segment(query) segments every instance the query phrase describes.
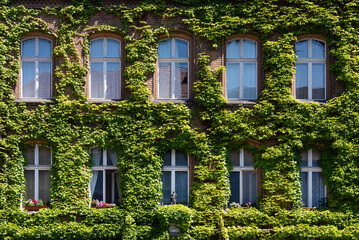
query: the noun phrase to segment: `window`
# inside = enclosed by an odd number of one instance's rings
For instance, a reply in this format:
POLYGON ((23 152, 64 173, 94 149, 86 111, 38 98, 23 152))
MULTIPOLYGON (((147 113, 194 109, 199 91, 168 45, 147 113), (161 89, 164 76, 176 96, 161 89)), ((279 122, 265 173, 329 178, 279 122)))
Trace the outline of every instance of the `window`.
POLYGON ((310 39, 298 41, 296 44, 296 52, 297 56, 296 67, 296 78, 295 82, 296 86, 296 99, 321 100, 325 100, 326 96, 326 88, 325 90, 326 82, 326 56, 325 43, 321 41, 310 38, 310 39))
POLYGON ((170 150, 164 154, 164 166, 161 179, 163 184, 162 189, 163 196, 162 203, 165 204, 171 204, 171 194, 175 191, 177 195, 176 202, 182 204, 188 204, 189 188, 189 172, 188 157, 184 151, 176 150, 170 150))
POLYGON ((320 156, 318 152, 310 149, 301 153, 301 163, 302 167, 301 174, 301 178, 302 200, 305 207, 316 207, 320 206, 325 203, 326 199, 326 188, 324 184, 324 179, 319 166, 319 162, 320 156))
POLYGON ((113 203, 120 200, 119 181, 119 173, 117 165, 118 158, 115 150, 103 149, 96 147, 89 150, 92 156, 93 162, 93 167, 91 168, 93 175, 90 184, 90 188, 92 199, 101 201, 113 203))
POLYGON ((158 97, 161 99, 188 99, 188 94, 189 88, 188 81, 189 58, 188 47, 188 43, 187 41, 175 38, 159 41, 159 68, 158 75, 159 73, 158 82, 158 97))
POLYGON ((257 173, 254 167, 254 158, 252 154, 248 151, 244 149, 238 151, 234 151, 230 152, 231 164, 233 168, 230 177, 230 186, 231 192, 230 203, 235 202, 241 204, 245 204, 249 202, 254 203, 256 202, 257 190, 257 173))
POLYGON ((36 37, 22 40, 21 65, 22 65, 21 72, 21 84, 22 88, 21 93, 21 97, 26 98, 50 98, 51 96, 52 57, 51 53, 52 51, 51 41, 43 38, 36 37))
POLYGON ((50 169, 52 162, 52 158, 51 149, 47 147, 36 144, 35 147, 25 149, 24 154, 28 165, 25 168, 26 193, 25 198, 35 200, 50 201, 50 169))
POLYGON ((120 90, 121 68, 121 48, 120 41, 114 39, 108 38, 100 38, 91 41, 90 48, 90 98, 95 99, 120 99, 120 90))
POLYGON ((226 54, 227 70, 227 99, 240 99, 253 100, 257 98, 257 43, 251 40, 245 39, 238 39, 227 42, 226 54))

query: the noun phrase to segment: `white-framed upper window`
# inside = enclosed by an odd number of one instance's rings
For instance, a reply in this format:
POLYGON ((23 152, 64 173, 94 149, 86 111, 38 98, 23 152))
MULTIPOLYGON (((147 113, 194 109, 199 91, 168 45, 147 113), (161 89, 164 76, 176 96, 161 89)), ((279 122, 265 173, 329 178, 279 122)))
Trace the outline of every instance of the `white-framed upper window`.
POLYGON ((50 201, 50 170, 52 162, 52 153, 50 148, 37 144, 33 147, 29 147, 24 150, 24 154, 28 165, 25 168, 26 193, 25 198, 26 200, 30 199, 35 200, 50 201))
POLYGON ((226 72, 227 99, 234 99, 253 100, 257 99, 257 44, 255 41, 241 38, 242 39, 237 39, 227 42, 226 53, 226 60, 227 74, 226 72))
POLYGON ((296 65, 296 74, 295 78, 296 92, 296 99, 321 100, 326 100, 326 43, 320 40, 309 38, 310 39, 301 40, 296 43, 296 52, 297 56, 296 65))
POLYGON ((171 39, 166 39, 159 42, 158 69, 158 99, 188 99, 189 85, 189 45, 188 41, 182 39, 174 38, 169 38, 171 39))
POLYGON ((174 191, 177 194, 176 203, 185 204, 186 206, 189 202, 189 159, 185 151, 172 149, 168 151, 164 154, 164 165, 161 179, 162 181, 162 188, 163 198, 161 202, 163 204, 171 204, 171 195, 174 191))
POLYGON ((318 207, 326 203, 326 187, 324 184, 324 178, 322 174, 322 171, 319 165, 320 154, 316 151, 310 149, 305 151, 301 152, 301 164, 302 168, 301 173, 301 181, 302 197, 302 201, 305 207, 318 207))
POLYGON ((52 86, 52 42, 48 39, 37 37, 33 37, 22 40, 21 46, 21 98, 51 98, 52 86))
POLYGON ((117 167, 118 157, 116 151, 108 149, 103 149, 98 147, 90 148, 90 154, 92 155, 93 165, 91 169, 93 176, 90 183, 90 192, 92 200, 97 200, 106 202, 110 203, 119 202, 120 200, 119 177, 119 171, 117 167))
POLYGON ((94 39, 90 43, 90 99, 121 99, 121 41, 107 37, 94 39))
POLYGON ((251 204, 256 203, 256 198, 258 193, 257 190, 257 172, 254 168, 254 157, 249 151, 245 149, 241 149, 240 151, 231 151, 230 156, 231 164, 233 168, 230 177, 230 182, 231 196, 229 201, 230 203, 235 202, 241 204, 245 204, 250 202, 251 204))

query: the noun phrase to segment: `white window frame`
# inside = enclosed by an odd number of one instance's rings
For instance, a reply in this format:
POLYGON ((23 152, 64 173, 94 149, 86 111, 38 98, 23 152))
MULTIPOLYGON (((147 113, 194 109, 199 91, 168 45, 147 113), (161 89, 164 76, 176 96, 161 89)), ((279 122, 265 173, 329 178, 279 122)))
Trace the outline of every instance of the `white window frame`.
POLYGON ((189 182, 189 157, 186 153, 187 157, 187 166, 175 166, 176 162, 176 151, 177 150, 173 149, 171 151, 171 166, 164 166, 163 168, 163 172, 171 172, 171 195, 174 191, 175 192, 177 193, 175 187, 176 182, 175 181, 175 175, 176 171, 186 171, 187 173, 187 198, 186 200, 188 204, 189 202, 189 187, 190 189, 189 182))
POLYGON ((39 165, 39 144, 35 144, 34 151, 34 165, 29 165, 24 167, 25 171, 31 170, 34 171, 34 199, 36 200, 40 200, 39 197, 39 171, 41 171, 45 170, 50 171, 52 163, 52 151, 49 147, 50 151, 50 165, 39 165))
POLYGON ((190 77, 189 54, 189 41, 186 40, 181 38, 171 37, 173 38, 161 39, 160 43, 161 42, 170 39, 171 39, 171 58, 158 58, 157 83, 158 91, 157 95, 158 99, 188 99, 189 97, 189 89, 190 77), (176 80, 175 69, 175 64, 178 63, 187 63, 188 68, 187 81, 187 98, 176 98, 175 95, 175 84, 176 80), (159 95, 160 90, 159 77, 159 64, 162 63, 170 63, 171 65, 171 94, 170 92, 171 98, 160 98, 159 95), (176 39, 187 42, 187 47, 188 45, 187 52, 188 58, 176 58, 175 55, 175 41, 176 39))
MULTIPOLYGON (((233 39, 229 41, 228 40, 226 44, 226 48, 227 50, 227 45, 228 43, 233 41, 240 40, 240 58, 227 58, 227 55, 226 58, 226 69, 228 63, 239 63, 240 67, 239 72, 240 72, 239 81, 239 86, 240 90, 239 94, 239 98, 229 98, 227 95, 228 88, 226 92, 227 99, 232 100, 257 100, 258 96, 258 42, 251 39, 243 38, 239 38, 241 39, 233 39), (244 67, 244 63, 255 63, 256 67, 256 81, 255 79, 256 87, 256 94, 254 98, 244 98, 243 96, 243 92, 244 70, 243 72, 244 67), (256 44, 256 58, 243 58, 243 41, 246 40, 257 43, 256 44)), ((226 84, 228 83, 228 79, 226 76, 226 84)))
MULTIPOLYGON (((116 166, 108 166, 107 163, 107 148, 93 147, 90 150, 90 154, 92 149, 97 148, 102 149, 103 151, 102 155, 103 159, 103 165, 101 166, 93 166, 91 167, 91 171, 102 171, 103 173, 103 202, 105 202, 107 201, 106 196, 106 170, 115 170, 117 171, 113 173, 119 173, 119 168, 116 166)), ((112 197, 111 195, 112 201, 110 202, 114 202, 115 200, 114 201, 115 195, 114 197, 115 191, 115 187, 116 186, 112 185, 112 197)), ((113 174, 111 177, 112 182, 116 181, 115 180, 115 176, 113 174)), ((90 193, 90 199, 92 199, 92 195, 91 191, 89 191, 90 193)), ((90 183, 89 185, 89 189, 91 189, 90 187, 90 183)))
MULTIPOLYGON (((327 58, 326 47, 326 42, 319 39, 313 38, 310 38, 306 39, 301 39, 296 42, 307 41, 308 41, 308 58, 296 58, 296 63, 307 63, 308 65, 308 99, 298 99, 301 100, 314 100, 321 101, 326 100, 327 82, 327 76, 326 70, 327 66, 326 62, 327 58), (324 99, 313 99, 312 96, 312 64, 314 63, 324 63, 324 99), (312 40, 315 40, 320 42, 324 44, 324 59, 316 59, 312 58, 312 40)), ((296 88, 295 86, 295 90, 296 92, 296 88)))
MULTIPOLYGON (((306 207, 311 208, 313 207, 313 201, 312 178, 313 172, 317 172, 321 173, 322 171, 323 170, 319 167, 314 167, 312 166, 313 160, 313 151, 312 149, 308 149, 307 151, 308 157, 307 155, 308 161, 308 167, 303 167, 301 168, 301 172, 305 172, 308 173, 307 176, 307 181, 308 187, 307 185, 308 206, 306 207)), ((327 195, 327 188, 325 184, 324 186, 324 191, 325 198, 327 195)))
POLYGON ((109 98, 105 98, 107 91, 107 63, 110 62, 118 62, 120 65, 120 69, 119 74, 120 78, 119 79, 117 92, 118 96, 118 97, 114 99, 121 99, 121 70, 122 66, 121 59, 122 54, 121 47, 121 41, 117 39, 109 37, 99 37, 101 38, 96 38, 91 40, 90 44, 90 48, 93 41, 101 39, 103 39, 103 47, 104 57, 91 57, 91 53, 90 56, 90 69, 89 74, 90 78, 89 91, 89 98, 92 99, 111 99, 109 98), (103 98, 93 98, 91 95, 91 85, 92 81, 91 74, 91 62, 102 62, 103 64, 103 87, 104 91, 103 94, 103 98), (107 39, 115 40, 115 41, 119 42, 119 45, 120 57, 107 57, 107 39))
POLYGON ((50 77, 50 87, 49 92, 50 90, 50 97, 48 98, 52 98, 52 70, 53 66, 52 55, 52 42, 50 39, 41 37, 28 37, 30 38, 26 38, 21 41, 21 93, 21 98, 23 98, 23 91, 24 93, 23 86, 23 62, 35 62, 35 97, 25 97, 28 98, 39 98, 38 94, 39 90, 39 62, 50 62, 51 65, 50 70, 51 68, 50 77), (35 57, 25 57, 22 55, 23 51, 23 43, 25 40, 29 40, 30 39, 35 39, 35 57), (51 56, 49 57, 39 57, 39 39, 44 39, 50 41, 50 45, 51 53, 50 51, 51 56))

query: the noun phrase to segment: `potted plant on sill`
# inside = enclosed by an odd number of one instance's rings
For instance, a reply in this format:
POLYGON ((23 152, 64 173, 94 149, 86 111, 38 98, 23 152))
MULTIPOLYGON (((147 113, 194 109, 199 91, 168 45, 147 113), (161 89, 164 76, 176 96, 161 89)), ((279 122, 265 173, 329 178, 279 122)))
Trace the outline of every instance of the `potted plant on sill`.
POLYGON ((25 210, 30 211, 37 211, 42 208, 49 208, 50 204, 50 202, 46 201, 45 204, 42 200, 36 201, 38 200, 32 200, 30 199, 25 202, 25 210))
POLYGON ((116 204, 112 203, 108 203, 101 201, 97 200, 93 200, 91 204, 92 207, 99 208, 111 208, 116 206, 116 204))

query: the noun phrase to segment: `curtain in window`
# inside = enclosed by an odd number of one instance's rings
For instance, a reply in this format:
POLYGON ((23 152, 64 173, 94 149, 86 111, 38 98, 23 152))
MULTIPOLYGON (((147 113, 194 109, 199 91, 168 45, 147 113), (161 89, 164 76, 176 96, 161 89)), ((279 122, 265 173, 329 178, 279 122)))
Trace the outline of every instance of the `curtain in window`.
POLYGON ((39 199, 40 199, 44 201, 50 201, 50 171, 46 170, 39 170, 39 199))
POLYGON ((306 172, 301 172, 301 185, 302 197, 302 201, 304 205, 304 207, 307 207, 308 205, 308 173, 306 172))
POLYGON ((103 78, 104 73, 103 66, 103 62, 92 62, 90 63, 91 73, 91 98, 103 98, 104 90, 104 85, 103 78))
POLYGON ((175 63, 175 88, 174 92, 175 98, 180 99, 187 98, 188 96, 188 90, 187 86, 188 82, 188 64, 186 63, 175 63))
POLYGON ((115 150, 107 150, 107 165, 110 166, 117 166, 118 158, 117 154, 115 150))
POLYGON ((188 172, 186 171, 176 171, 175 174, 175 190, 177 194, 177 203, 187 204, 188 202, 188 190, 187 192, 188 186, 188 172))
POLYGON ((91 179, 90 188, 91 186, 92 199, 103 200, 103 171, 92 171, 93 175, 93 178, 91 179))
POLYGON ((256 98, 256 94, 257 70, 256 63, 243 63, 243 98, 248 99, 254 99, 256 98))
POLYGON ((106 98, 109 99, 117 99, 121 96, 119 96, 119 92, 120 86, 119 88, 120 82, 120 62, 108 62, 107 65, 107 89, 106 94, 107 94, 106 98))
POLYGON ((51 94, 50 95, 51 83, 51 62, 46 62, 40 61, 39 64, 39 80, 38 97, 41 98, 50 98, 51 94))
POLYGON ((171 98, 172 87, 171 78, 171 68, 171 63, 161 63, 163 62, 159 63, 159 98, 167 99, 171 98))
POLYGON ((35 62, 31 62, 30 61, 26 62, 22 62, 22 97, 35 97, 35 62))
POLYGON ((252 202, 250 203, 254 203, 256 202, 257 184, 257 176, 255 171, 244 171, 242 172, 243 176, 243 199, 242 197, 243 203, 252 202))
POLYGON ((230 203, 234 202, 239 203, 240 201, 239 193, 240 177, 240 172, 231 172, 230 177, 230 184, 231 196, 229 201, 230 203))
POLYGON ((102 149, 101 149, 97 147, 91 149, 91 153, 93 158, 94 165, 97 166, 103 165, 103 153, 102 149))
POLYGON ((312 195, 313 201, 312 199, 313 207, 318 207, 325 202, 325 192, 324 177, 323 177, 321 172, 313 172, 312 175, 312 195))
POLYGON ((162 174, 161 178, 162 182, 162 191, 163 197, 162 202, 166 204, 172 203, 171 202, 171 172, 169 171, 163 171, 162 174))
POLYGON ((33 170, 25 170, 25 175, 26 189, 26 193, 25 198, 26 200, 30 199, 34 199, 34 187, 35 175, 35 171, 33 170))
POLYGON ((240 86, 239 77, 240 79, 240 64, 238 63, 227 63, 227 97, 230 98, 239 98, 240 86))

